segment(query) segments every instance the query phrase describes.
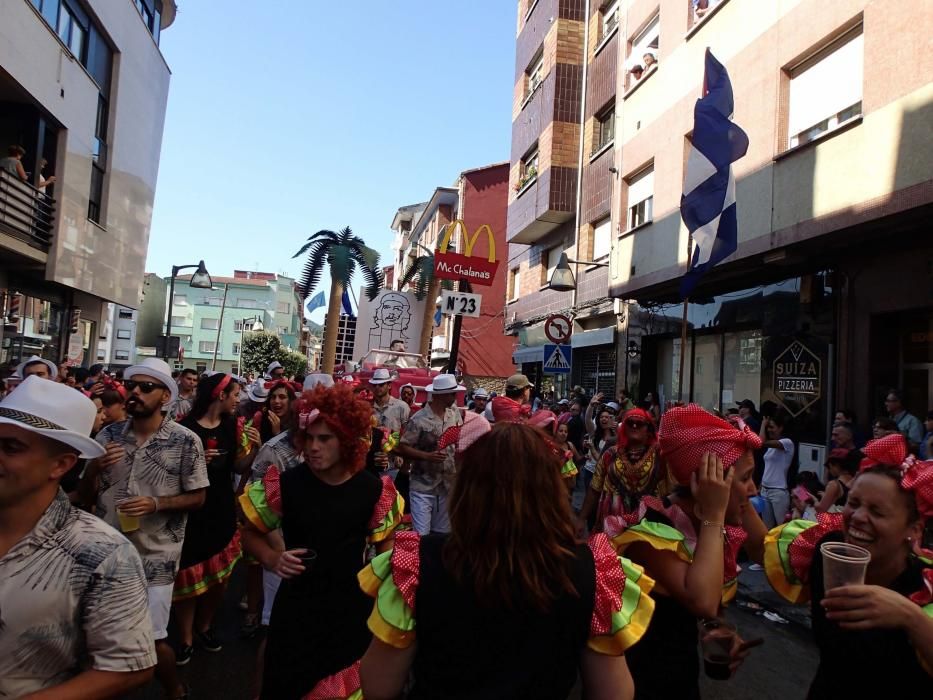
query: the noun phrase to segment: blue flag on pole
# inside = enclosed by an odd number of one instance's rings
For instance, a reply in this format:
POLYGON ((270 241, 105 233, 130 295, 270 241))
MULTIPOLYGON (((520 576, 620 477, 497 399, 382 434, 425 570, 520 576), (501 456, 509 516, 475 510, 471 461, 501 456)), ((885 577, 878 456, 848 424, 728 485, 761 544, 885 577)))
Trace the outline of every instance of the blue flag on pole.
POLYGON ((695 242, 687 272, 681 280, 680 290, 681 298, 687 299, 705 272, 737 250, 737 224, 735 182, 731 164, 746 154, 749 143, 747 134, 731 120, 734 107, 733 93, 728 73, 707 48, 705 55, 705 67, 703 95, 695 104, 692 144, 688 159, 680 208, 682 217, 695 242))
POLYGON ((322 291, 316 295, 309 300, 306 305, 306 309, 309 314, 318 308, 325 305, 325 301, 324 292, 322 291))
POLYGON ((442 312, 440 307, 438 307, 435 313, 434 318, 434 326, 436 327, 440 326, 442 318, 442 312))
POLYGON ((351 304, 349 294, 347 290, 348 289, 344 289, 342 297, 342 309, 344 314, 350 317, 355 318, 351 304))

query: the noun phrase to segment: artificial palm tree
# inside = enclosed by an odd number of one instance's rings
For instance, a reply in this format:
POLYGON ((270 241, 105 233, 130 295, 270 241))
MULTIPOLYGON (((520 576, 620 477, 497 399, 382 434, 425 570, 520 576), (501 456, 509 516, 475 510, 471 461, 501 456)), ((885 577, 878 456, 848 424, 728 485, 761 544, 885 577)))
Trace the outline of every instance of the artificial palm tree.
POLYGON ((298 286, 298 291, 303 303, 315 289, 323 273, 325 262, 330 266, 331 286, 326 322, 322 363, 322 371, 330 375, 334 370, 341 303, 344 290, 349 286, 357 267, 361 269, 366 285, 365 294, 371 300, 375 299, 383 285, 384 278, 378 266, 379 254, 368 246, 347 227, 338 232, 323 230, 314 233, 292 258, 296 258, 307 253, 307 259, 298 286))
POLYGON ((414 294, 419 301, 427 298, 429 303, 425 304, 419 347, 419 352, 423 357, 430 358, 430 344, 435 308, 433 303, 442 287, 449 289, 453 287, 449 280, 443 280, 435 276, 435 261, 433 252, 421 246, 426 254, 414 258, 400 279, 398 289, 403 289, 407 283, 413 287, 414 294))

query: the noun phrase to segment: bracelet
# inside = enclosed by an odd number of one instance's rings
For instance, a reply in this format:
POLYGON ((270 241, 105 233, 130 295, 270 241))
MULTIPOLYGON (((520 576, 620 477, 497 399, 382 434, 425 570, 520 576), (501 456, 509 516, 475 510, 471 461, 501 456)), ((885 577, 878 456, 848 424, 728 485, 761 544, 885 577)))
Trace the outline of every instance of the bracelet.
POLYGON ((718 528, 722 531, 724 528, 724 523, 719 522, 715 522, 707 520, 702 520, 701 526, 706 527, 714 527, 718 528))

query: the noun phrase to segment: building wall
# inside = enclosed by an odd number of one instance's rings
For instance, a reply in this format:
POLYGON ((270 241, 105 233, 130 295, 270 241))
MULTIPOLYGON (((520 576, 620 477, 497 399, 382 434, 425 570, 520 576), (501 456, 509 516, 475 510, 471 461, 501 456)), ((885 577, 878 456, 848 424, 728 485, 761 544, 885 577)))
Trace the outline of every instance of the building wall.
POLYGON ((61 126, 56 167, 57 217, 45 278, 102 298, 132 307, 139 303, 156 184, 170 72, 156 44, 132 3, 94 0, 85 1, 115 49, 110 105, 110 137, 102 227, 87 219, 91 164, 99 88, 27 0, 8 0, 0 5, 0 65, 61 126))
MULTIPOLYGON (((620 212, 628 210, 626 177, 654 161, 654 222, 630 232, 622 231, 615 245, 610 283, 613 296, 632 297, 671 287, 686 263, 687 233, 678 212, 694 101, 699 97, 703 71, 703 53, 707 45, 730 72, 735 98, 734 120, 750 135, 749 153, 735 164, 740 250, 720 267, 720 274, 737 265, 761 264, 761 256, 771 250, 810 240, 851 226, 933 202, 933 184, 929 167, 933 154, 929 125, 933 122, 933 59, 925 28, 933 24, 933 4, 849 0, 827 3, 816 0, 776 3, 723 2, 705 22, 690 29, 686 1, 661 0, 659 69, 623 96, 620 130, 621 162, 618 196, 620 212), (864 34, 863 118, 847 127, 796 149, 786 149, 789 70, 861 20, 864 34)), ((626 2, 622 31, 627 37, 657 9, 658 3, 626 2)))
POLYGON ((137 319, 137 345, 145 347, 153 347, 157 345, 159 336, 164 335, 165 321, 165 306, 167 294, 167 283, 155 273, 145 273, 143 281, 143 294, 137 319))

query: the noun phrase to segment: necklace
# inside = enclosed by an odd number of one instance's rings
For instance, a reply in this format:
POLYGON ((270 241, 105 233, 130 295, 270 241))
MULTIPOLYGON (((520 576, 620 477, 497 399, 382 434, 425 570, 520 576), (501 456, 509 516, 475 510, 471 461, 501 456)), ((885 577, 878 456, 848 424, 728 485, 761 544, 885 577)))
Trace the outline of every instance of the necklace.
POLYGON ((641 459, 630 461, 628 455, 624 455, 621 451, 617 453, 616 462, 616 469, 622 480, 623 486, 628 494, 642 493, 647 487, 653 471, 655 455, 654 449, 646 449, 641 459))

